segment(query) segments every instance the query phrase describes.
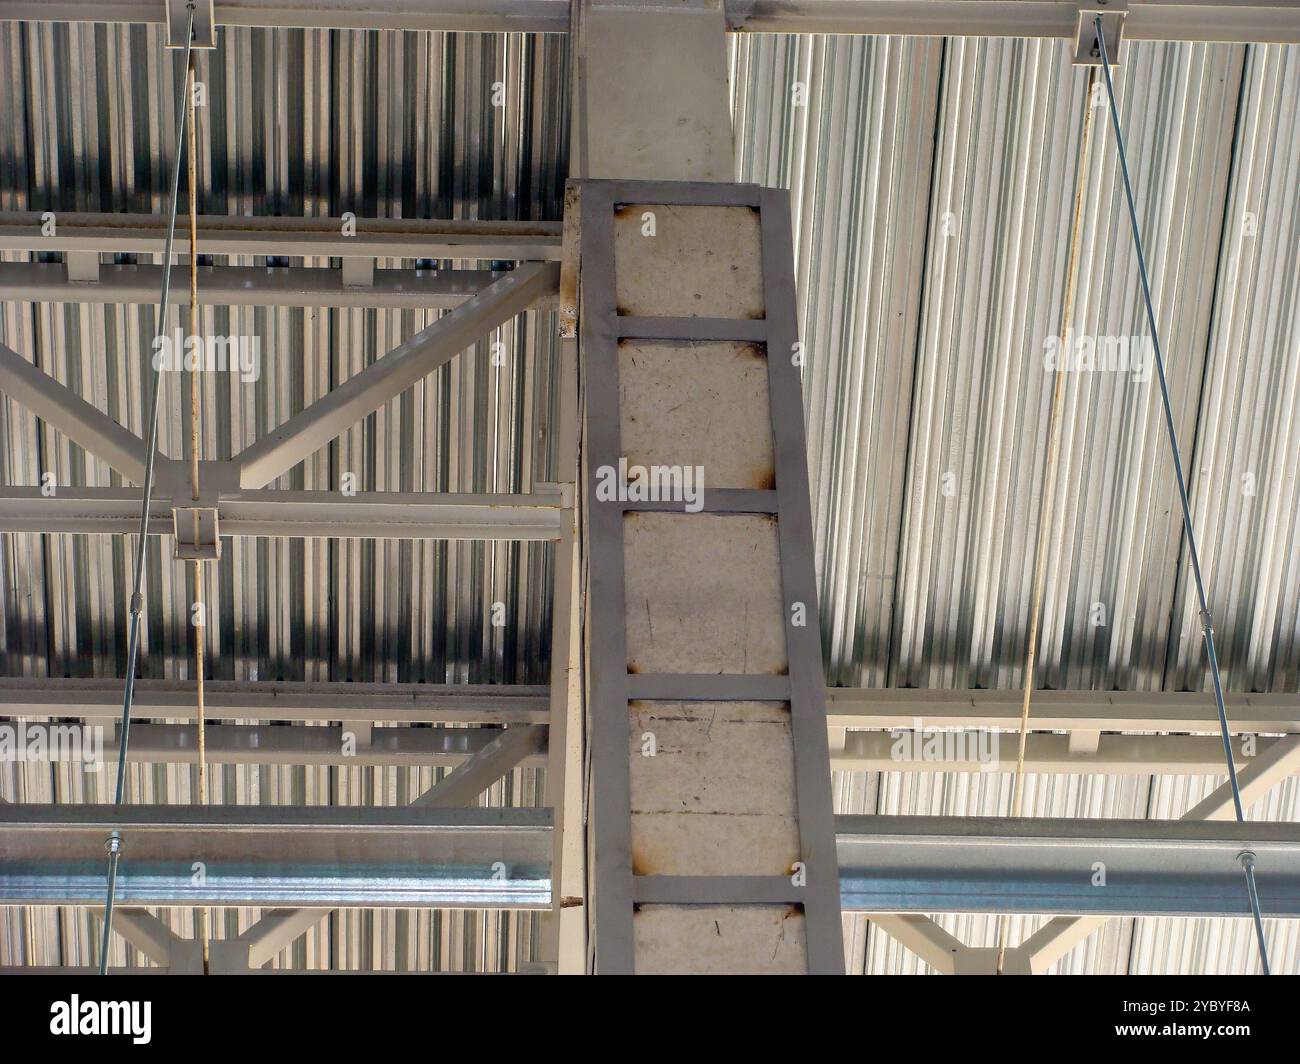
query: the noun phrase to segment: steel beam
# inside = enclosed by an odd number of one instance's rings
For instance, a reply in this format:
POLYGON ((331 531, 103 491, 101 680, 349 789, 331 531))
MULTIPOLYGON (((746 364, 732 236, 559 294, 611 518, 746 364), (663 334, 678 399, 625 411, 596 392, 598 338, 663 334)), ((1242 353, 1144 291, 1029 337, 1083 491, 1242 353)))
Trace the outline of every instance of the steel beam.
MULTIPOLYGON (((200 266, 198 285, 205 304, 222 306, 269 306, 449 310, 460 306, 503 274, 484 270, 437 270, 385 269, 375 271, 373 284, 361 288, 346 284, 342 269, 287 267, 200 266)), ((96 281, 70 280, 62 263, 0 263, 0 301, 109 304, 157 304, 163 267, 155 265, 102 265, 96 281)), ((172 287, 169 298, 170 305, 188 305, 189 291, 185 284, 172 287)))
MULTIPOLYGON (((498 685, 463 685, 207 680, 204 686, 208 720, 327 722, 455 723, 460 724, 545 724, 548 719, 548 688, 544 686, 498 685)), ((49 716, 116 719, 121 710, 121 679, 61 679, 0 677, 0 716, 49 716)), ((141 679, 135 683, 134 718, 195 721, 193 682, 141 679)))
MULTIPOLYGON (((272 725, 210 723, 215 713, 209 696, 206 744, 208 762, 222 764, 348 765, 359 766, 406 765, 455 765, 477 754, 502 733, 495 729, 384 727, 368 731, 369 741, 345 753, 345 737, 375 723, 369 720, 348 726, 300 728, 272 725)), ((1108 744, 1097 756, 1079 757, 1065 753, 1065 737, 1031 735, 1026 760, 1027 770, 1038 773, 1083 774, 1213 774, 1222 770, 1222 745, 1212 737, 1158 736, 1107 736, 1108 744), (1037 741, 1051 742, 1052 750, 1044 749, 1037 741)), ((962 772, 1009 771, 1015 756, 1015 735, 999 735, 1001 760, 986 764, 975 760, 930 760, 920 757, 894 759, 890 754, 891 737, 871 732, 875 752, 865 757, 862 750, 831 750, 831 771, 884 772, 962 772)), ((129 760, 134 763, 194 764, 197 758, 195 730, 187 724, 148 724, 133 724, 129 760)), ((96 750, 114 749, 118 740, 111 721, 106 717, 96 750)), ((27 736, 68 725, 29 722, 24 725, 27 736)), ((1256 756, 1267 756, 1282 739, 1261 739, 1256 756)), ((65 705, 50 701, 40 712, 73 716, 65 705)), ((173 713, 162 709, 144 712, 143 717, 171 717, 173 713)), ((526 764, 543 764, 540 753, 530 750, 526 764)), ((1249 763, 1239 742, 1234 751, 1239 763, 1249 763)), ((14 711, 0 702, 0 716, 14 711)), ((176 715, 193 715, 192 707, 184 713, 178 705, 176 715)), ((179 697, 192 696, 192 687, 183 690, 179 697)))
MULTIPOLYGON (((1033 733, 1026 737, 1025 770, 1033 773, 1132 775, 1173 774, 1213 775, 1223 772, 1223 741, 1215 736, 1106 734, 1098 737, 1096 749, 1081 751, 1071 748, 1071 736, 1033 733)), ((832 771, 865 772, 1011 772, 1016 767, 1018 735, 1010 730, 991 735, 969 732, 937 737, 940 745, 949 740, 952 748, 941 756, 928 757, 925 746, 936 738, 934 733, 916 732, 909 729, 892 732, 848 732, 842 745, 831 749, 832 771)), ((1279 741, 1276 737, 1253 740, 1233 739, 1234 756, 1241 765, 1279 741)))
POLYGON ((143 482, 146 447, 143 441, 12 349, 0 342, 0 392, 29 409, 48 425, 57 430, 92 454, 106 462, 129 480, 139 483, 143 482))
MULTIPOLYGON (((1011 690, 866 689, 832 687, 827 690, 828 725, 832 728, 892 730, 917 726, 917 722, 926 727, 1019 729, 1022 692, 1011 690)), ((1044 731, 1153 731, 1218 733, 1218 721, 1211 695, 1193 692, 1042 691, 1034 692, 1032 728, 1044 731)), ((1300 693, 1227 694, 1226 703, 1232 733, 1300 733, 1300 693)))
POLYGON ((246 969, 255 970, 270 962, 278 953, 318 924, 328 915, 329 910, 299 909, 276 909, 262 916, 256 923, 241 934, 237 941, 247 947, 246 969))
POLYGON ((550 906, 550 810, 541 809, 438 809, 367 807, 9 805, 0 805, 0 905, 102 904, 104 842, 112 828, 121 831, 124 849, 117 894, 120 904, 154 906, 395 906, 544 909, 550 906))
MULTIPOLYGON (((478 750, 473 756, 412 802, 409 807, 437 808, 448 809, 472 803, 481 793, 528 758, 545 750, 547 727, 534 725, 507 729, 478 750)), ((323 913, 310 911, 278 910, 260 920, 244 934, 256 944, 248 947, 247 956, 240 958, 239 969, 258 967, 320 920, 323 913)))
POLYGON ((1300 824, 1014 818, 837 816, 841 899, 844 911, 902 913, 1046 913, 1187 916, 1249 916, 1250 908, 1237 855, 1248 848, 1258 854, 1259 887, 1270 917, 1300 918, 1300 824), (1099 885, 1098 868, 1104 868, 1104 882, 1099 885))
MULTIPOLYGON (((508 724, 546 722, 546 687, 515 686, 347 683, 243 682, 208 680, 206 688, 210 719, 232 721, 278 720, 323 722, 452 723, 508 724)), ((1102 735, 1093 753, 1071 751, 1067 735, 1030 734, 1027 763, 1031 771, 1131 773, 1216 773, 1222 770, 1206 743, 1219 744, 1213 737, 1178 735, 1102 735)), ((1046 718, 1035 718, 1034 727, 1067 728, 1074 734, 1122 725, 1128 731, 1179 729, 1210 730, 1212 722, 1189 716, 1190 707, 1204 708, 1203 696, 1177 694, 1127 695, 1115 692, 1043 692, 1046 718), (1069 716, 1061 716, 1060 701, 1069 701, 1069 716)), ((0 678, 0 716, 113 717, 120 703, 120 679, 0 678)), ((964 727, 1010 728, 1001 692, 870 691, 872 725, 894 720, 896 729, 912 729, 917 693, 962 705, 960 714, 951 706, 923 723, 961 721, 964 727)), ((1300 694, 1240 695, 1228 699, 1234 732, 1260 734, 1254 756, 1247 756, 1241 741, 1234 745, 1242 764, 1267 764, 1278 741, 1268 735, 1300 732, 1300 694)), ((927 761, 922 757, 894 758, 895 732, 852 732, 831 753, 832 769, 846 771, 982 771, 979 761, 927 761)), ((193 720, 193 687, 183 682, 137 680, 136 699, 142 718, 193 720)), ((844 719, 840 688, 827 690, 831 731, 844 719)), ((1008 764, 1007 735, 998 736, 1002 765, 1008 764)))
MULTIPOLYGON (((0 813, 0 904, 97 904, 102 887, 102 846, 108 829, 119 827, 127 843, 118 897, 124 905, 222 905, 279 906, 298 899, 308 909, 334 905, 541 908, 549 903, 549 810, 238 807, 136 807, 3 805, 0 813), (194 884, 193 862, 201 862, 207 882, 194 884)), ((841 898, 845 911, 886 914, 880 924, 938 956, 957 948, 913 920, 890 920, 888 914, 932 912, 1033 913, 1241 917, 1250 913, 1235 856, 1247 847, 1257 853, 1260 887, 1270 918, 1300 918, 1300 824, 1274 823, 864 816, 836 818, 841 898), (1105 886, 1096 885, 1098 864, 1105 866, 1105 886)), ((321 914, 294 920, 295 929, 321 914)))
MULTIPOLYGON (((495 727, 383 727, 370 730, 367 742, 356 741, 358 726, 231 725, 210 723, 205 726, 206 761, 210 764, 336 766, 370 767, 383 766, 432 767, 460 766, 492 749, 503 736, 514 736, 518 730, 536 729, 537 733, 516 760, 530 767, 543 767, 546 725, 524 725, 504 731, 495 727)), ((136 721, 132 725, 127 761, 138 764, 196 764, 198 760, 196 727, 185 724, 155 724, 136 721)), ((118 746, 120 731, 116 726, 103 726, 98 738, 82 739, 78 748, 57 759, 76 761, 95 771, 118 746)), ((27 721, 21 725, 23 741, 15 745, 20 750, 36 736, 49 735, 70 725, 27 721)), ((59 749, 51 739, 43 739, 40 750, 59 749)), ((209 699, 207 716, 213 717, 209 699)), ((480 790, 491 784, 494 775, 480 790)))
POLYGON ((476 750, 470 759, 465 760, 428 790, 410 803, 411 807, 450 808, 471 804, 491 785, 518 766, 545 753, 547 733, 546 725, 525 725, 498 732, 476 750))
MULTIPOLYGON (((197 245, 202 255, 265 257, 467 260, 559 261, 562 223, 518 221, 447 221, 416 219, 254 217, 200 215, 197 220, 197 245)), ((55 232, 44 236, 45 215, 37 212, 0 212, 0 251, 163 255, 167 219, 160 215, 70 212, 57 212, 55 232)), ((185 258, 186 248, 178 249, 177 260, 185 258)))
MULTIPOLYGON (((727 27, 739 32, 879 34, 926 36, 985 36, 1074 38, 1079 0, 725 0, 727 27)), ((214 5, 218 26, 262 26, 503 33, 508 32, 564 33, 569 30, 569 0, 315 0, 311 4, 277 0, 227 0, 214 5)), ((1290 0, 1129 0, 1125 36, 1130 39, 1282 43, 1300 43, 1300 12, 1290 0)), ((0 0, 0 20, 163 23, 162 6, 140 0, 0 0)))
POLYGON ((928 917, 904 913, 893 914, 878 913, 870 915, 870 922, 922 959, 940 974, 955 974, 957 958, 967 947, 928 917))
MULTIPOLYGON (((1094 6, 1082 0, 791 0, 727 0, 728 24, 734 30, 758 32, 1045 38, 1075 38, 1079 10, 1094 6)), ((1173 40, 1248 43, 1300 43, 1300 10, 1286 0, 1128 0, 1123 35, 1130 40, 1173 40)))
MULTIPOLYGON (((172 963, 173 951, 177 944, 184 941, 157 918, 145 911, 121 908, 114 912, 113 929, 129 943, 151 960, 160 965, 166 966, 172 963)), ((102 917, 102 910, 96 913, 102 917)))
MULTIPOLYGON (((249 969, 243 974, 276 976, 329 975, 355 976, 452 975, 461 973, 432 971, 404 970, 399 971, 355 969, 276 969, 263 967, 249 969)), ((37 966, 9 965, 0 967, 0 976, 18 975, 63 976, 93 976, 98 974, 98 968, 89 966, 37 966)), ((109 967, 108 975, 192 975, 198 974, 189 968, 149 967, 109 967)), ((224 970, 212 974, 231 974, 224 970)), ((216 940, 215 945, 224 940, 216 940)))
MULTIPOLYGON (((1033 972, 1040 974, 1106 923, 1105 918, 1081 917, 1059 917, 1050 921, 1028 938, 1021 947, 1027 956, 1033 972)), ((1287 776, 1300 772, 1300 738, 1288 736, 1241 769, 1237 775, 1242 804, 1245 809, 1263 797, 1287 776)), ((1230 785, 1226 782, 1183 816, 1182 821, 1222 821, 1235 819, 1235 805, 1230 785)), ((1268 914, 1273 916, 1273 901, 1268 899, 1268 914)))
POLYGON ((559 267, 555 264, 525 264, 504 276, 337 387, 236 456, 234 460, 241 468, 240 486, 246 489, 262 487, 310 456, 349 427, 483 338, 490 330, 531 307, 538 299, 558 292, 559 267))
MULTIPOLYGON (((364 492, 347 495, 338 492, 256 489, 220 494, 218 506, 222 536, 534 541, 558 539, 560 528, 559 494, 541 487, 531 494, 485 494, 364 492)), ((139 530, 140 492, 124 489, 71 487, 47 497, 37 488, 0 488, 0 531, 18 532, 126 535, 139 530)), ((172 499, 159 495, 153 500, 148 530, 157 535, 173 535, 172 499)))

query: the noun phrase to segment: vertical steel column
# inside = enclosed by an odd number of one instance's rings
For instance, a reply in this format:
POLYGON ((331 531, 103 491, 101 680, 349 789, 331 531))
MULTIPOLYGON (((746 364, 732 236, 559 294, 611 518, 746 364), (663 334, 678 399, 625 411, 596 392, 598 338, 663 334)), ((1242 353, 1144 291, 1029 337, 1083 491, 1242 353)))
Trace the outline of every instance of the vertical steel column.
MULTIPOLYGON (((590 806, 595 966, 600 973, 676 970, 843 972, 843 954, 804 430, 799 373, 788 193, 751 186, 697 183, 583 181, 581 196, 581 334, 584 370, 584 536, 587 576, 587 697, 592 755, 590 806), (620 341, 636 352, 638 342, 659 342, 709 355, 734 344, 754 349, 766 364, 766 407, 759 437, 769 429, 774 486, 705 486, 698 510, 679 499, 609 498, 599 492, 601 470, 619 469, 628 452, 621 422, 628 413, 645 417, 623 392, 620 341), (710 577, 709 591, 743 598, 749 582, 775 585, 781 617, 755 616, 754 625, 781 633, 782 667, 755 665, 713 672, 634 668, 629 645, 628 585, 647 578, 627 553, 649 529, 648 515, 685 515, 677 533, 704 536, 717 516, 744 529, 774 532, 775 556, 728 557, 710 577), (724 281, 742 266, 761 273, 760 316, 707 316, 713 297, 708 283, 701 286, 697 316, 661 316, 621 307, 615 213, 624 208, 734 208, 758 218, 757 239, 747 252, 742 238, 727 250, 710 244, 688 261, 656 261, 636 278, 652 304, 678 271, 719 271, 724 281), (635 845, 634 818, 652 822, 658 811, 633 809, 632 791, 638 755, 631 723, 636 708, 668 704, 665 727, 676 727, 709 703, 733 707, 733 718, 718 725, 745 748, 719 749, 728 739, 707 737, 700 748, 667 750, 648 756, 679 758, 655 783, 671 800, 679 828, 658 828, 661 848, 651 855, 635 845), (700 808, 692 825, 681 811, 705 793, 734 804, 753 801, 752 815, 713 814, 700 808), (708 848, 731 825, 754 834, 753 846, 733 846, 725 861, 708 848), (754 753, 789 765, 790 782, 753 773, 744 759, 754 753), (793 861, 773 840, 792 828, 793 861), (736 779, 744 779, 746 796, 733 794, 736 779), (717 869, 745 864, 746 872, 717 869)), ((726 461, 750 457, 722 431, 707 442, 726 461)), ((663 444, 683 448, 682 463, 710 432, 705 428, 685 445, 665 435, 663 444)), ((682 580, 682 566, 668 559, 662 581, 682 580)), ((734 619, 742 638, 749 637, 749 614, 734 619)), ((733 405, 721 400, 716 413, 721 421, 733 405)), ((655 365, 665 383, 676 370, 655 365)))

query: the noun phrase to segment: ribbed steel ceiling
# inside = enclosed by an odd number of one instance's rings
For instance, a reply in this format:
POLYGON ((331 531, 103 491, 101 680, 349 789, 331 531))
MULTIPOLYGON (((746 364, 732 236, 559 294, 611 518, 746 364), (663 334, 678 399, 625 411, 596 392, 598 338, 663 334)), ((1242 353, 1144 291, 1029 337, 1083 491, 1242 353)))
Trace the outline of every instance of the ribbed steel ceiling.
MULTIPOLYGON (((1086 76, 1071 65, 1064 41, 734 36, 732 74, 739 179, 792 188, 819 581, 828 682, 845 686, 1014 687, 1020 685, 1050 392, 1042 345, 1058 328, 1086 76)), ((1300 671, 1300 48, 1139 43, 1128 46, 1117 81, 1227 683, 1232 690, 1297 691, 1300 671)), ((203 213, 558 219, 567 160, 566 41, 557 37, 228 29, 199 65, 211 91, 200 121, 203 213), (505 84, 505 106, 491 105, 493 82, 505 84)), ((543 546, 230 540, 211 581, 214 678, 546 682, 550 550, 543 546), (491 602, 508 602, 515 624, 491 628, 491 602)), ((1099 372, 1069 380, 1038 682, 1054 688, 1184 690, 1207 686, 1155 386, 1099 372)), ((0 23, 0 209, 162 212, 177 70, 154 27, 0 23)), ((357 472, 362 490, 524 491, 553 476, 554 320, 529 313, 500 336, 516 357, 498 371, 479 349, 460 357, 277 483, 288 488, 336 487, 341 471, 357 472)), ((0 535, 0 675, 119 676, 126 544, 103 537, 0 535)), ((260 335, 269 365, 262 382, 207 391, 205 455, 226 458, 432 320, 428 312, 209 308, 208 328, 260 335)), ((138 432, 151 326, 148 307, 0 304, 0 338, 138 432)), ((532 919, 478 914, 349 912, 298 943, 291 965, 498 971, 532 955, 532 919)), ((1076 328, 1093 334, 1145 334, 1105 109, 1097 108, 1090 152, 1076 328)), ((1249 971, 1256 964, 1249 929, 1241 921, 1116 920, 1060 963, 1060 971, 1249 971)), ((436 771, 229 767, 212 774, 216 801, 396 804, 430 785, 436 771)), ((1186 811, 1218 781, 1197 777, 1030 777, 1028 803, 1035 815, 1171 817, 1186 811)), ((1008 775, 837 775, 838 812, 1005 813, 1008 775)), ((115 485, 117 476, 9 401, 0 403, 0 476, 7 485, 34 485, 48 468, 65 484, 115 485)), ((1 910, 0 963, 89 964, 98 923, 90 912, 1 910)), ((145 676, 188 676, 190 596, 170 560, 154 561, 145 676)), ((106 777, 0 764, 0 797, 18 801, 105 800, 106 777)), ((925 966, 859 917, 847 920, 850 971, 915 971, 925 966)), ((133 801, 190 801, 190 768, 133 766, 133 801)), ((176 382, 166 382, 162 450, 177 455, 188 431, 176 382)), ((1268 922, 1275 971, 1300 968, 1295 924, 1268 922)), ((1252 812, 1262 820, 1300 818, 1300 790, 1291 779, 1252 812)), ((525 770, 493 789, 493 803, 537 804, 537 773, 525 770)), ((944 919, 968 945, 993 944, 988 917, 944 919)))

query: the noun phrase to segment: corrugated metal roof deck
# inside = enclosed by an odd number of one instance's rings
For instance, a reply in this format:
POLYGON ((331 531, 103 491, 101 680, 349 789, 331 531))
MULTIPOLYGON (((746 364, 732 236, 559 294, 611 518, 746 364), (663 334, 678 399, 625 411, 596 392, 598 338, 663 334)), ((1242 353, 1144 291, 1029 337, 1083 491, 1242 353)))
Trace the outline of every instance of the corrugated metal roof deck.
MULTIPOLYGON (((1040 353, 1057 327, 1084 85, 1062 42, 744 35, 732 39, 739 178, 793 189, 808 424, 828 682, 852 686, 1015 687, 1020 683, 1049 391, 1040 353)), ((1228 684, 1234 690, 1296 690, 1300 682, 1300 263, 1300 48, 1131 44, 1117 80, 1228 684)), ((230 29, 200 67, 212 89, 201 129, 205 213, 558 219, 566 157, 565 43, 561 38, 230 29), (490 106, 491 82, 506 84, 506 106, 490 106)), ((214 677, 543 682, 548 670, 548 550, 542 546, 229 541, 213 584, 214 677), (509 637, 486 622, 491 601, 511 603, 509 637)), ((1185 555, 1153 385, 1095 373, 1069 382, 1040 680, 1050 688, 1204 689, 1196 618, 1185 597, 1185 555)), ((0 24, 0 208, 161 211, 174 75, 155 28, 0 24)), ((555 354, 551 316, 528 314, 502 337, 520 357, 498 373, 479 350, 452 363, 283 479, 283 486, 323 488, 350 469, 366 490, 522 490, 550 477, 555 354)), ((102 538, 4 536, 0 674, 120 675, 124 545, 102 538)), ((262 381, 209 393, 207 455, 226 457, 426 323, 429 314, 388 311, 214 308, 208 321, 261 335, 271 370, 262 381)), ((7 304, 0 311, 0 337, 138 431, 150 319, 140 308, 7 304)), ((294 965, 496 970, 528 954, 532 921, 473 914, 353 913, 296 946, 294 965)), ((1081 332, 1142 336, 1137 280, 1104 112, 1096 113, 1077 315, 1081 332)), ((1245 924, 1217 921, 1115 921, 1060 964, 1075 971, 1251 971, 1255 960, 1245 924)), ((230 768, 214 775, 214 792, 229 801, 392 802, 415 795, 434 771, 230 768)), ((1216 782, 1206 778, 1031 777, 1028 806, 1041 815, 1178 816, 1216 782)), ((837 775, 837 810, 987 814, 1007 808, 1008 775, 837 775)), ((51 467, 62 483, 115 484, 115 476, 8 401, 0 405, 4 482, 29 485, 51 467)), ((0 963, 88 963, 97 922, 90 914, 6 912, 0 963)), ((187 676, 188 597, 170 564, 157 564, 146 675, 187 676)), ((0 765, 0 796, 41 801, 103 794, 104 781, 0 765)), ((847 921, 851 971, 922 971, 918 960, 858 918, 847 921)), ((188 768, 134 768, 138 800, 185 801, 192 792, 188 768)), ((1297 971, 1300 955, 1293 925, 1269 923, 1275 970, 1297 971)), ((1263 819, 1296 819, 1300 806, 1293 779, 1254 810, 1263 819)), ((491 800, 533 804, 541 795, 531 770, 497 787, 491 800)), ((991 921, 964 916, 944 922, 971 945, 991 944, 991 921)), ((180 415, 164 419, 163 449, 180 453, 180 415)))

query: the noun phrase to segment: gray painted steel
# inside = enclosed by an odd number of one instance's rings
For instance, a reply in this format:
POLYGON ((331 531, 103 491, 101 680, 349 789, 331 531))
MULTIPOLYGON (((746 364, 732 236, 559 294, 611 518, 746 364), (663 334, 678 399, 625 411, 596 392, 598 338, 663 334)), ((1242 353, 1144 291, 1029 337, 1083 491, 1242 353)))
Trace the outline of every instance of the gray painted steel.
POLYGON ((1196 916, 1214 915, 1249 916, 1250 906, 1236 855, 1247 849, 1258 854, 1257 877, 1269 918, 1300 918, 1300 824, 1022 818, 843 816, 836 817, 842 902, 845 912, 988 913, 1196 916))
MULTIPOLYGON (((847 34, 1075 38, 1078 5, 1060 0, 729 0, 724 4, 728 29, 753 33, 826 33, 847 34)), ((349 0, 318 0, 309 6, 273 3, 266 0, 227 0, 214 6, 217 26, 299 27, 435 31, 565 33, 570 29, 568 0, 484 0, 468 5, 452 0, 415 0, 379 5, 349 0)), ((1251 41, 1278 43, 1300 43, 1300 12, 1283 0, 1255 0, 1249 5, 1203 0, 1129 0, 1125 35, 1131 39, 1166 40, 1251 41)), ((132 0, 64 0, 60 2, 0 1, 0 19, 154 23, 164 21, 161 5, 132 0)))
MULTIPOLYGON (((793 261, 787 193, 749 185, 604 181, 582 183, 582 342, 585 368, 588 466, 617 466, 620 457, 618 339, 627 334, 697 340, 757 338, 756 323, 766 346, 777 487, 775 493, 777 523, 784 616, 799 602, 815 617, 816 596, 801 387, 797 367, 785 353, 795 351, 796 330, 793 261), (657 328, 643 319, 619 319, 614 291, 613 213, 617 204, 746 206, 760 210, 765 318, 764 323, 668 318, 657 328)), ((809 973, 843 972, 843 950, 830 797, 821 647, 817 628, 786 625, 789 676, 628 674, 625 622, 623 516, 628 509, 682 509, 661 505, 636 507, 597 499, 594 477, 589 479, 587 499, 591 613, 589 659, 593 757, 594 929, 597 972, 635 971, 632 931, 632 903, 651 900, 637 893, 643 884, 656 896, 696 903, 753 901, 746 877, 715 877, 710 891, 671 882, 678 877, 656 876, 650 884, 633 876, 631 855, 627 701, 639 698, 682 700, 789 700, 791 711, 800 851, 809 884, 797 893, 805 914, 809 973)), ((747 507, 712 510, 707 492, 701 512, 751 512, 747 507)))

